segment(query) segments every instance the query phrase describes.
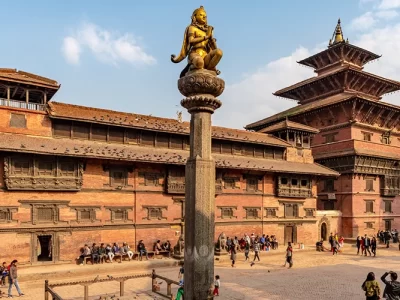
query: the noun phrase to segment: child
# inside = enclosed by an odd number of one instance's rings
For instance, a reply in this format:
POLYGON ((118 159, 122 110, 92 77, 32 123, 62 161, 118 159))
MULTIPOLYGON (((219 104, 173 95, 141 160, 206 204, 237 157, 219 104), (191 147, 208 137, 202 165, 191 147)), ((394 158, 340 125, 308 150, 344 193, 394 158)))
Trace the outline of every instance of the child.
POLYGON ((213 295, 215 296, 219 296, 220 280, 220 276, 218 275, 216 275, 215 278, 216 279, 214 284, 214 288, 213 295))
POLYGON ((0 281, 0 285, 5 286, 5 280, 8 275, 8 271, 7 267, 6 262, 3 262, 2 266, 0 268, 0 276, 1 280, 0 281))

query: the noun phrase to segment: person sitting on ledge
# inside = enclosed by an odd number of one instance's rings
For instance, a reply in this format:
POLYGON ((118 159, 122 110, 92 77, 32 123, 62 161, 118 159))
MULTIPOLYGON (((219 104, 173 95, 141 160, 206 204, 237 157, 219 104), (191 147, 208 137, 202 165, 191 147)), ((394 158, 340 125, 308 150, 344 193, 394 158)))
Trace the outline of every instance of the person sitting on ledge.
POLYGON ((148 259, 148 254, 145 246, 143 242, 143 240, 140 240, 137 247, 139 254, 139 259, 142 260, 143 253, 144 255, 145 253, 147 261, 148 259))
POLYGON ((96 245, 96 243, 93 243, 91 250, 92 264, 94 264, 99 262, 99 255, 98 251, 99 249, 96 245))
POLYGON ((106 252, 106 248, 104 247, 104 243, 101 243, 100 247, 98 249, 98 262, 101 263, 99 262, 103 263, 103 261, 105 261, 107 257, 106 252))
POLYGON ((115 256, 119 256, 120 258, 119 264, 120 263, 122 262, 122 258, 123 252, 122 254, 121 249, 118 244, 119 243, 114 243, 112 250, 115 256))
POLYGON ((105 252, 108 257, 109 257, 110 263, 114 262, 113 261, 114 256, 115 256, 112 250, 113 250, 111 246, 111 244, 107 244, 105 252))
POLYGON ((154 246, 154 248, 155 254, 159 254, 160 251, 162 251, 161 244, 160 240, 157 240, 154 246))
POLYGON ((124 253, 126 253, 128 255, 129 259, 130 260, 131 260, 133 256, 133 252, 131 251, 129 246, 128 243, 124 242, 123 244, 123 248, 122 246, 124 253))
POLYGON ((167 251, 171 252, 172 250, 171 244, 169 240, 168 240, 162 245, 162 249, 165 251, 167 251))
POLYGON ((84 259, 86 257, 90 257, 91 255, 91 251, 87 244, 85 244, 83 248, 81 250, 81 254, 78 258, 78 264, 83 265, 84 259))

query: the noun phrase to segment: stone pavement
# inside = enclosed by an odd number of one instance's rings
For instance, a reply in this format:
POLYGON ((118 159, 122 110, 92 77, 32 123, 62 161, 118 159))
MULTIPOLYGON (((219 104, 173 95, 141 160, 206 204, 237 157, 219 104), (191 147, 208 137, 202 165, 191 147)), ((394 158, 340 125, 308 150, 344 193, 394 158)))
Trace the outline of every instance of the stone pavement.
MULTIPOLYGON (((361 286, 368 272, 374 271, 380 283, 380 277, 385 271, 392 270, 400 273, 400 253, 396 245, 390 249, 378 248, 378 257, 362 257, 355 254, 355 248, 347 246, 342 253, 337 256, 333 256, 329 253, 295 250, 294 255, 294 265, 292 269, 283 268, 284 255, 281 251, 273 253, 262 253, 261 262, 251 266, 248 262, 244 262, 243 255, 239 254, 236 268, 231 268, 228 260, 216 261, 215 274, 221 275, 221 287, 219 299, 271 299, 275 300, 294 299, 307 299, 311 300, 330 299, 352 300, 365 299, 361 286)), ((161 299, 151 294, 151 279, 147 278, 128 280, 125 285, 127 293, 125 299, 161 299)), ((38 281, 20 282, 21 287, 26 295, 25 299, 43 300, 43 280, 38 281)), ((108 283, 97 283, 91 286, 89 290, 92 299, 99 299, 99 295, 113 295, 118 294, 119 283, 114 282, 108 283)), ((82 299, 83 293, 83 287, 79 286, 55 288, 57 292, 66 299, 82 299)), ((136 264, 132 261, 132 269, 125 268, 118 273, 118 264, 108 271, 114 277, 137 273, 147 273, 151 266, 141 272, 137 268, 136 264)), ((81 280, 96 277, 97 273, 89 265, 80 267, 89 270, 86 275, 78 275, 67 276, 63 281, 81 280)), ((157 268, 158 274, 177 280, 179 266, 171 266, 164 268, 157 268)), ((166 292, 166 285, 162 282, 160 290, 166 292)), ((50 282, 60 281, 49 278, 50 282)), ((101 274, 101 279, 107 276, 101 274)))

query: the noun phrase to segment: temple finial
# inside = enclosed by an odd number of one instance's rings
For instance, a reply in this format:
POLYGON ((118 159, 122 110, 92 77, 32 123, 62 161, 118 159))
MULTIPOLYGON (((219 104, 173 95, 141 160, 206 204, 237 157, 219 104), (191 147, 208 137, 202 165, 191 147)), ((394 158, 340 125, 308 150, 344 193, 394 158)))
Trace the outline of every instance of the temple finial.
POLYGON ((343 32, 341 26, 341 21, 339 17, 337 24, 333 33, 332 38, 329 42, 329 46, 339 43, 344 42, 343 32))

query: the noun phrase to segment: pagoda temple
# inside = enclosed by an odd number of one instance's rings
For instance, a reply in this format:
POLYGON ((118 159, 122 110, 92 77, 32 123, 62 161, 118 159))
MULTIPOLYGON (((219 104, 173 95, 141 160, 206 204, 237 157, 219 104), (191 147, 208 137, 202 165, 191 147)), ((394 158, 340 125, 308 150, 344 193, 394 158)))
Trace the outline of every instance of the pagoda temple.
POLYGON ((400 207, 399 200, 400 184, 399 180, 400 170, 400 107, 381 101, 382 95, 400 90, 400 82, 381 77, 364 71, 364 65, 381 56, 351 44, 344 36, 339 19, 327 49, 298 62, 315 70, 316 76, 277 91, 273 95, 298 101, 297 106, 246 126, 246 129, 261 132, 270 132, 269 128, 284 121, 294 122, 313 127, 319 130, 311 139, 312 154, 317 162, 339 172, 341 176, 336 179, 328 179, 318 182, 317 208, 322 218, 319 224, 319 231, 322 238, 326 238, 325 232, 337 230, 330 226, 330 215, 340 216, 341 220, 338 232, 346 237, 355 237, 366 234, 374 234, 379 230, 392 230, 400 227, 400 207))

